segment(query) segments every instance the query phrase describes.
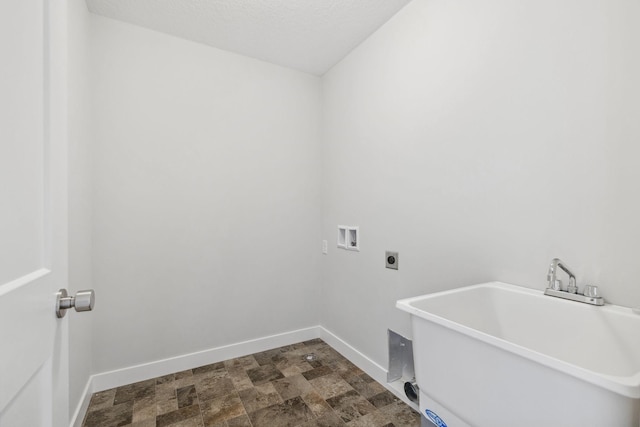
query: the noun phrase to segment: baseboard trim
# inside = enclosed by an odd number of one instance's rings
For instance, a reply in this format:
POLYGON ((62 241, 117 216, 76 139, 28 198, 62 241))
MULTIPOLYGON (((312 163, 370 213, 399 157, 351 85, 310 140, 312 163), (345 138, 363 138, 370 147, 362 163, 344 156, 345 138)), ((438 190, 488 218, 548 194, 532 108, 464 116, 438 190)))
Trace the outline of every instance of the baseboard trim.
POLYGON ((322 339, 333 348, 381 384, 385 384, 386 380, 387 370, 380 365, 352 346, 333 332, 321 326, 320 327, 320 338, 322 339))
POLYGON ((93 393, 113 388, 204 365, 218 362, 316 338, 320 338, 369 375, 384 386, 400 399, 418 411, 417 405, 409 401, 402 391, 387 382, 387 370, 331 331, 321 326, 316 326, 287 332, 219 347, 115 370, 92 375, 89 379, 83 392, 83 396, 71 420, 71 427, 80 427, 89 404, 93 393))
POLYGON ((77 407, 71 418, 70 422, 70 426, 75 427, 81 427, 85 415, 90 403, 91 397, 93 393, 92 377, 90 377, 87 382, 83 391, 81 399, 77 406, 77 407))
POLYGON ((319 337, 320 331, 318 326, 306 328, 268 336, 183 355, 96 374, 91 377, 93 392, 97 392, 181 371, 246 355, 319 337))

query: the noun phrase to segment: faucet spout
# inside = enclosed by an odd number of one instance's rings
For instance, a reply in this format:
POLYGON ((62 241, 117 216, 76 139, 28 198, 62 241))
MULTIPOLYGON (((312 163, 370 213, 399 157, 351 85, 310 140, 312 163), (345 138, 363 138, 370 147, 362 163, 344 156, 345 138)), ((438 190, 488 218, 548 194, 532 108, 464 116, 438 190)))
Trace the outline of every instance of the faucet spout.
POLYGON ((551 262, 548 272, 547 277, 548 284, 548 288, 552 289, 556 289, 555 282, 556 284, 557 269, 559 268, 565 272, 569 277, 569 285, 566 291, 570 293, 577 293, 578 289, 576 283, 576 279, 574 275, 566 264, 558 258, 554 258, 551 262))

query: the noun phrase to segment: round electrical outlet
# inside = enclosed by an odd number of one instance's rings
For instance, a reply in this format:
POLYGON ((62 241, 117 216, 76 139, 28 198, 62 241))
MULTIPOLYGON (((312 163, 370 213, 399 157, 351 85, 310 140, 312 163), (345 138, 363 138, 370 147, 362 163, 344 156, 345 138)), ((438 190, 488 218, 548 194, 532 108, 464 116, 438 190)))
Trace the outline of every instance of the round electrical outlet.
POLYGON ((398 270, 398 253, 396 252, 386 251, 385 255, 386 259, 386 268, 398 270))

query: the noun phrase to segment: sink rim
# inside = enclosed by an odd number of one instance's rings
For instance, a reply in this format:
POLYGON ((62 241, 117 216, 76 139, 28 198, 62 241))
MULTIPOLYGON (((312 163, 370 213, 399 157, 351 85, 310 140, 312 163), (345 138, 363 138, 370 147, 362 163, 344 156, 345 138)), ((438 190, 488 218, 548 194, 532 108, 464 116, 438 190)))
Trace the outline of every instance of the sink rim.
POLYGON ((609 304, 602 306, 592 306, 545 296, 543 291, 501 282, 495 281, 457 288, 398 300, 395 304, 397 308, 421 319, 431 322, 517 355, 541 364, 559 372, 564 373, 630 398, 640 398, 640 369, 628 376, 612 375, 595 371, 555 357, 480 330, 417 307, 411 304, 426 300, 439 298, 481 288, 492 288, 521 294, 536 298, 544 298, 545 303, 552 304, 570 304, 571 310, 597 310, 617 316, 628 316, 636 320, 640 320, 640 316, 632 312, 630 308, 609 304))

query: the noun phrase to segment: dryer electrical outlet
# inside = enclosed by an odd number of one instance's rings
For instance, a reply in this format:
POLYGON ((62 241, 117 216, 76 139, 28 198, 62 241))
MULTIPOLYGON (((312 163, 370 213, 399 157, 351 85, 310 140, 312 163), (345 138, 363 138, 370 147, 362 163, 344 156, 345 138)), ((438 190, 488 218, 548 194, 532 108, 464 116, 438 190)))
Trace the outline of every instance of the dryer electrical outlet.
POLYGON ((386 268, 397 270, 398 270, 399 256, 398 252, 386 251, 385 254, 385 258, 386 268))

